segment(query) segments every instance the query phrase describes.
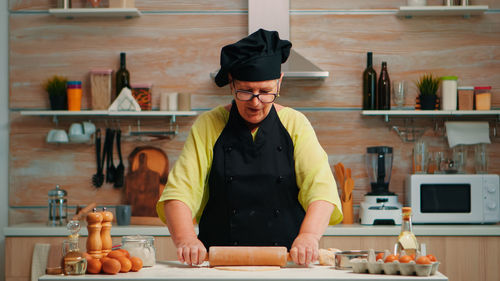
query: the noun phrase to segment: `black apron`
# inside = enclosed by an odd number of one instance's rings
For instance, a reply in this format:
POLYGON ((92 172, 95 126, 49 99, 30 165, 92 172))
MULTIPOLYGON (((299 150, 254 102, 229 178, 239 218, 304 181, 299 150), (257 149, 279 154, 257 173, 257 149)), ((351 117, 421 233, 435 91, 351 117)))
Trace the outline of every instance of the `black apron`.
POLYGON ((281 122, 273 105, 267 117, 261 122, 254 142, 250 130, 245 123, 244 119, 240 116, 236 105, 233 101, 228 122, 215 144, 213 150, 213 161, 209 177, 209 198, 200 220, 199 227, 199 238, 204 244, 207 249, 211 246, 285 246, 289 249, 298 234, 305 212, 298 200, 298 189, 295 175, 293 154, 294 150, 293 143, 290 136, 281 122))

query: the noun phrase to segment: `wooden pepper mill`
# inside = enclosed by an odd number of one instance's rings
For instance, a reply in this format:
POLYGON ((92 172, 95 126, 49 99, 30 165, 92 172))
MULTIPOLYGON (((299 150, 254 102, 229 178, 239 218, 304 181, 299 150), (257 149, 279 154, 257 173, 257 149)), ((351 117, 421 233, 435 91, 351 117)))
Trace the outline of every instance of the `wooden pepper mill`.
POLYGON ((112 240, 110 232, 111 231, 113 216, 112 212, 106 210, 106 207, 104 207, 102 212, 101 213, 103 218, 102 223, 102 228, 100 233, 101 237, 102 245, 102 252, 103 256, 106 256, 112 249, 112 240))
POLYGON ((103 257, 102 250, 101 230, 102 228, 101 222, 103 221, 103 217, 100 211, 98 213, 95 207, 92 212, 87 215, 87 222, 88 236, 86 246, 88 254, 95 258, 99 259, 103 257))

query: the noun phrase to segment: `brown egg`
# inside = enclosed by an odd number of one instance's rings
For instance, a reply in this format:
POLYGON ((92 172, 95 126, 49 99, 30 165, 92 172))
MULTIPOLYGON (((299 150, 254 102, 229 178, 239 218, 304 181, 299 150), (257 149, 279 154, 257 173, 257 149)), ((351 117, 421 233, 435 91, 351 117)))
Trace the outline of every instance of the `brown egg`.
POLYGON ((401 256, 399 259, 399 262, 402 263, 408 263, 413 260, 411 256, 407 255, 403 255, 405 256, 401 256))
POLYGON ((429 258, 425 256, 419 256, 421 257, 417 258, 416 263, 419 264, 431 264, 431 262, 429 258))
POLYGON ((131 260, 124 256, 121 257, 119 257, 116 259, 120 262, 121 266, 120 272, 125 273, 129 272, 132 266, 131 260))
POLYGON ((91 255, 86 252, 83 253, 83 254, 87 261, 94 259, 93 258, 91 255))
POLYGON ((96 274, 101 272, 102 266, 102 264, 100 260, 96 259, 92 259, 87 261, 87 272, 92 274, 96 274))
POLYGON ((124 255, 128 258, 130 258, 130 254, 127 250, 123 249, 118 249, 118 251, 122 251, 120 252, 124 253, 124 255))
POLYGON ((103 263, 107 260, 111 259, 111 258, 104 256, 106 257, 102 257, 100 260, 102 264, 103 263))
POLYGON ((108 274, 114 274, 118 273, 121 269, 121 264, 118 260, 110 258, 103 262, 102 267, 103 272, 107 273, 108 274))
POLYGON ((111 258, 115 258, 115 259, 119 257, 125 256, 125 255, 122 251, 118 250, 114 250, 110 252, 109 252, 107 256, 107 257, 111 258))
POLYGON ((138 257, 131 257, 130 259, 132 263, 131 271, 136 272, 143 268, 143 260, 138 257))

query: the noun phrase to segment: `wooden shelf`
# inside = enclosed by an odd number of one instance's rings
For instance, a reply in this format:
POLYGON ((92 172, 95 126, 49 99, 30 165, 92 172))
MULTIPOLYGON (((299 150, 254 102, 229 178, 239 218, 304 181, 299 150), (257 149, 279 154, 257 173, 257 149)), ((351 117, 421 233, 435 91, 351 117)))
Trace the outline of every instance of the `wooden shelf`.
POLYGON ((462 16, 467 17, 475 15, 481 15, 490 8, 486 5, 471 5, 467 6, 404 6, 400 7, 396 14, 398 16, 403 16, 407 17, 418 16, 462 16))
POLYGON ((363 110, 361 115, 368 116, 428 116, 475 116, 496 115, 500 115, 500 110, 490 110, 486 111, 476 110, 458 110, 454 111, 438 110, 363 110))
POLYGON ((197 111, 131 111, 118 111, 96 110, 70 111, 64 110, 23 110, 25 111, 20 111, 21 115, 28 116, 111 116, 134 117, 149 117, 176 116, 193 116, 197 115, 197 111))
POLYGON ((112 18, 120 17, 127 18, 132 18, 141 16, 141 12, 136 8, 70 8, 66 9, 59 8, 55 9, 49 9, 49 13, 57 17, 62 18, 69 18, 67 19, 78 18, 95 17, 112 18))
POLYGON ((118 111, 96 110, 70 111, 64 110, 25 110, 20 112, 22 116, 52 116, 57 123, 57 118, 66 116, 85 117, 99 116, 108 117, 171 117, 171 121, 175 122, 177 116, 195 116, 199 113, 196 111, 130 111, 118 111))

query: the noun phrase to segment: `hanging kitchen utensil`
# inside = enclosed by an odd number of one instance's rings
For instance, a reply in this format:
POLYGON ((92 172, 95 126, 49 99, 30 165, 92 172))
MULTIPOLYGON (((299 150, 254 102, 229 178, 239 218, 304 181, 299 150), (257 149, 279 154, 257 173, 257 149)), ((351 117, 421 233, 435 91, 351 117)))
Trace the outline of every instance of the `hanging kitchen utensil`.
POLYGON ((104 179, 103 168, 101 160, 101 132, 98 128, 95 134, 95 142, 96 150, 95 148, 96 153, 97 173, 93 175, 92 180, 93 185, 98 188, 102 186, 104 179))
POLYGON ((108 148, 107 153, 107 162, 108 164, 106 174, 106 182, 110 183, 114 183, 115 179, 116 169, 113 162, 113 152, 114 140, 115 130, 111 129, 109 129, 109 142, 107 148, 108 148))
POLYGON ((117 130, 116 134, 117 152, 118 150, 119 160, 120 161, 116 169, 114 186, 115 188, 119 188, 123 186, 124 182, 124 166, 121 151, 121 130, 117 130))

